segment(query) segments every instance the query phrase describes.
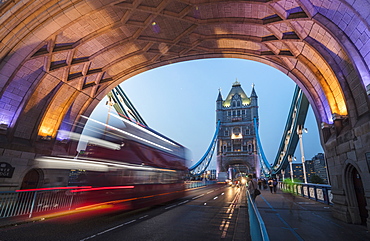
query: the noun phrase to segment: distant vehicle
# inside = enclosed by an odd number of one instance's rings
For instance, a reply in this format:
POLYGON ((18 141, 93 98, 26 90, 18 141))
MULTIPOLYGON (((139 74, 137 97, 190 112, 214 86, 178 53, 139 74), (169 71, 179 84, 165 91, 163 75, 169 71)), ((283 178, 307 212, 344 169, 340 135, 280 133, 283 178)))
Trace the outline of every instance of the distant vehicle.
POLYGON ((220 182, 226 182, 226 181, 228 178, 228 173, 226 172, 221 172, 219 173, 218 174, 217 181, 220 182))

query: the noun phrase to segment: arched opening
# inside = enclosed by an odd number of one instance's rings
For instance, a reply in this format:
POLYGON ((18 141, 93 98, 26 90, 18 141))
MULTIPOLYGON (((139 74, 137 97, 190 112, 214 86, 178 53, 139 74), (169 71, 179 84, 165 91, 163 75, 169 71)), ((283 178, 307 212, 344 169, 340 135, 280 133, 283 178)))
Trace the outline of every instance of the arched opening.
POLYGON ((365 194, 362 180, 361 176, 355 167, 354 169, 353 167, 352 174, 353 188, 355 192, 355 196, 357 200, 358 210, 359 208, 359 213, 361 220, 361 224, 365 225, 368 217, 368 212, 366 208, 367 204, 365 194))
MULTIPOLYGON (((262 63, 255 61, 233 58, 214 58, 212 59, 186 61, 160 67, 134 76, 120 84, 134 105, 150 127, 177 141, 191 150, 195 161, 202 157, 209 144, 209 138, 214 132, 215 124, 215 103, 217 96, 217 90, 221 89, 222 93, 226 96, 236 76, 249 96, 253 83, 256 92, 259 97, 260 134, 265 153, 272 162, 275 157, 277 148, 281 137, 281 133, 286 123, 286 116, 289 110, 293 93, 296 83, 288 76, 277 69, 262 63), (151 100, 149 102, 146 96, 150 96, 151 100), (191 138, 196 134, 197 139, 191 138)), ((319 130, 314 110, 310 108, 305 125, 310 131, 304 135, 304 142, 311 143, 311 147, 306 150, 306 156, 310 158, 323 151, 320 141, 319 130)), ((107 117, 107 107, 103 99, 90 118, 105 122, 107 117)), ((221 133, 225 136, 233 135, 247 136, 255 133, 251 126, 246 129, 240 128, 236 134, 233 129, 224 129, 221 133)), ((223 143, 223 153, 233 151, 237 146, 237 150, 244 150, 244 143, 223 143)), ((253 143, 246 143, 245 151, 252 153, 256 147, 253 143)), ((237 117, 237 110, 227 113, 230 118, 237 117)), ((300 160, 300 154, 297 148, 296 158, 300 160)), ((246 111, 246 115, 251 115, 251 111, 246 111)))
MULTIPOLYGON (((292 1, 200 1, 198 5, 189 1, 153 1, 148 8, 146 1, 117 1, 101 1, 97 4, 84 1, 70 1, 65 4, 46 4, 32 3, 34 11, 19 5, 17 1, 5 1, 3 18, 8 27, 0 33, 4 47, 0 49, 1 68, 0 104, 4 107, 1 116, 1 135, 6 140, 0 143, 1 148, 13 148, 13 140, 28 144, 19 149, 34 151, 34 146, 42 152, 51 150, 50 144, 64 120, 74 127, 81 114, 89 116, 93 108, 113 87, 135 75, 157 67, 188 60, 211 58, 238 58, 257 61, 270 65, 286 74, 300 86, 313 106, 317 121, 321 128, 328 159, 334 170, 331 175, 335 180, 344 180, 341 170, 346 168, 344 164, 335 160, 350 152, 359 159, 369 148, 369 96, 365 91, 370 89, 368 43, 369 19, 361 1, 351 4, 344 0, 326 1, 292 1)), ((345 175, 351 184, 344 195, 352 194, 356 174, 350 170, 345 175)), ((362 180, 369 180, 369 172, 356 167, 362 180)), ((343 190, 342 182, 333 182, 333 188, 343 190)), ((358 207, 357 199, 349 206, 358 207)), ((173 121, 177 131, 179 121, 173 121)), ((202 137, 199 132, 188 131, 202 137)), ((77 133, 83 128, 77 127, 77 133)), ((270 118, 277 116, 270 113, 270 118)), ((337 204, 344 207, 348 204, 337 204)), ((255 70, 246 73, 259 72, 255 70)))
POLYGON ((349 213, 351 218, 351 222, 357 224, 361 224, 365 225, 368 217, 368 212, 366 208, 367 204, 364 188, 362 174, 353 164, 349 164, 345 170, 344 176, 345 190, 347 194, 347 199, 349 207, 349 213))
POLYGON ((32 169, 31 170, 27 172, 23 179, 20 189, 30 189, 39 187, 41 183, 42 177, 42 170, 32 169))
POLYGON ((231 175, 233 179, 235 179, 241 176, 243 176, 245 177, 246 175, 251 173, 252 168, 245 163, 246 162, 236 160, 231 162, 230 161, 228 168, 229 172, 231 172, 231 175))

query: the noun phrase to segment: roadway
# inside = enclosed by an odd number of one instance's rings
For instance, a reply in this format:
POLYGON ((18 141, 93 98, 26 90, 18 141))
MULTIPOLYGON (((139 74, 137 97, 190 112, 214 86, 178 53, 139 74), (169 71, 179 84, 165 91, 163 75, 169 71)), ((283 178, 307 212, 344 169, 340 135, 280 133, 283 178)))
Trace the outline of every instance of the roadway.
POLYGON ((31 222, 27 222, 0 227, 0 240, 7 241, 15 240, 20 241, 25 240, 29 241, 36 240, 40 241, 47 240, 107 240, 111 241, 118 240, 159 240, 163 241, 174 240, 178 241, 185 240, 249 240, 249 231, 245 193, 245 188, 230 187, 225 185, 214 185, 188 190, 185 198, 158 206, 129 212, 123 212, 101 209, 64 215, 39 217, 31 222))

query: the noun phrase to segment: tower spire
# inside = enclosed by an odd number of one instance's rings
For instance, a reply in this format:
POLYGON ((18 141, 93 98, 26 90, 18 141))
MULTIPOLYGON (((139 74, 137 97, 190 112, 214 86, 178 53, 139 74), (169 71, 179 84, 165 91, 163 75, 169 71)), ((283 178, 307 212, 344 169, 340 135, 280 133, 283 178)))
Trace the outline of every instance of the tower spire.
POLYGON ((219 92, 218 96, 217 101, 223 101, 222 95, 221 92, 221 88, 219 88, 219 92))
POLYGON ((257 95, 255 91, 255 87, 254 89, 255 85, 256 84, 252 83, 252 90, 250 98, 251 97, 257 97, 257 95))

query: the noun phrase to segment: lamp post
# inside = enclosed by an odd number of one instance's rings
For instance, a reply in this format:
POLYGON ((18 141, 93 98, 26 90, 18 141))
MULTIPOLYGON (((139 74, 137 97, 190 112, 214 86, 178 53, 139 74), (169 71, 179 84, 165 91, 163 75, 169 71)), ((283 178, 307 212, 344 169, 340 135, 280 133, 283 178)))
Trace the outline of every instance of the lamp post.
POLYGON ((298 125, 297 129, 297 133, 299 137, 300 149, 301 153, 302 165, 304 178, 304 182, 307 183, 306 169, 305 165, 305 161, 303 145, 302 136, 302 132, 304 129, 306 133, 307 131, 308 130, 301 125, 298 125))
POLYGON ((293 170, 292 163, 293 159, 291 155, 289 155, 288 158, 289 163, 290 167, 290 171, 291 181, 294 182, 293 175, 293 170))

